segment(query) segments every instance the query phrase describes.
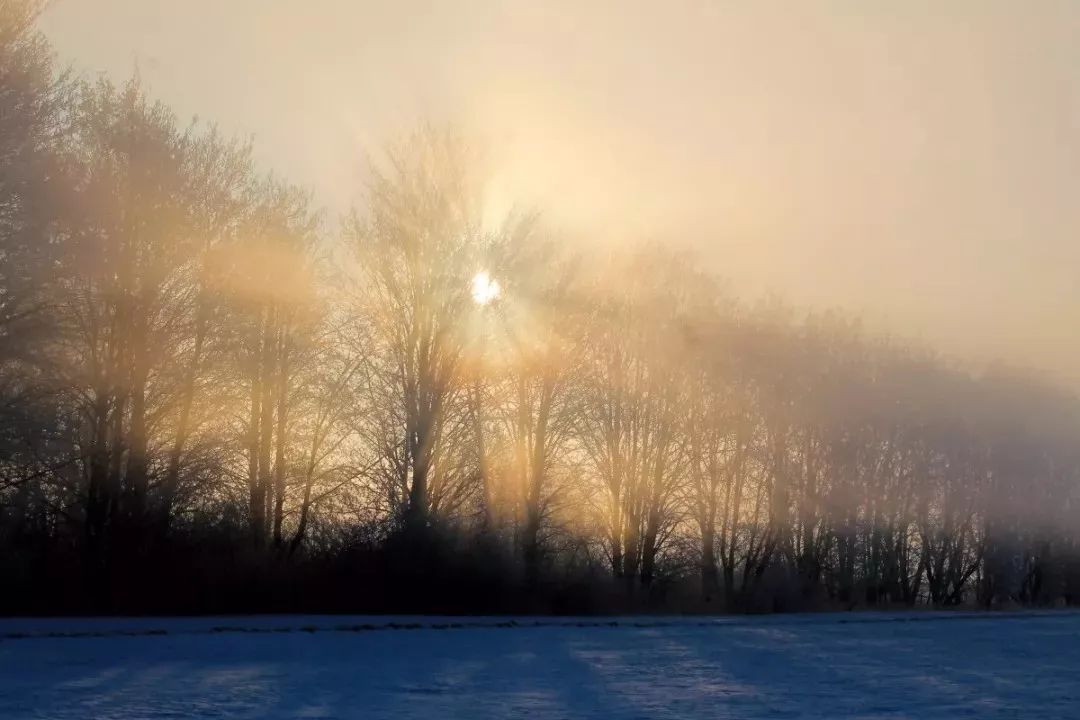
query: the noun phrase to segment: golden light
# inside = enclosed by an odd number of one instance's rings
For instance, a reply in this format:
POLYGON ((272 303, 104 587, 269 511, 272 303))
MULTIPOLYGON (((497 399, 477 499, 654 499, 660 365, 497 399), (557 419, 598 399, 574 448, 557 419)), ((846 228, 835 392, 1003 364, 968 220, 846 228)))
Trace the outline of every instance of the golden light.
POLYGON ((472 297, 475 303, 482 306, 488 304, 498 297, 500 293, 500 286, 497 280, 492 279, 487 271, 478 271, 472 280, 471 289, 472 297))

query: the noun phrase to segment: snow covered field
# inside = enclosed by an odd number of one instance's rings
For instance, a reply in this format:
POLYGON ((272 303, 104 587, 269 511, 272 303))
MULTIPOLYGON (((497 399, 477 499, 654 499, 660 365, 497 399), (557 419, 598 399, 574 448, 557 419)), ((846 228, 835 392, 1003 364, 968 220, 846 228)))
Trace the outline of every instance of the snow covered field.
POLYGON ((923 614, 857 614, 724 619, 660 618, 581 619, 288 617, 180 619, 0 620, 0 719, 75 718, 606 718, 1080 718, 1080 614, 1058 613, 980 616, 923 614))

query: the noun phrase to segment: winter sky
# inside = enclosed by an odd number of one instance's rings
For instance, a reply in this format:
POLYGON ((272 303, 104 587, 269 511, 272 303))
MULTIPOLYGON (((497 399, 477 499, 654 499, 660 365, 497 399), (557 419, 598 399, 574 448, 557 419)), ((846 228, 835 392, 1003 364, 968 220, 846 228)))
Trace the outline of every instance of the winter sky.
POLYGON ((122 80, 136 67, 155 93, 182 114, 214 121, 226 132, 254 135, 261 162, 314 189, 331 218, 359 192, 361 155, 421 120, 457 123, 484 140, 492 166, 491 203, 498 210, 512 201, 540 209, 551 223, 573 236, 607 243, 647 238, 694 244, 741 296, 777 291, 794 303, 816 307, 837 305, 862 314, 873 327, 894 330, 960 356, 1032 365, 1080 388, 1080 4, 1069 0, 913 2, 640 2, 368 0, 194 0, 170 3, 141 0, 56 0, 42 22, 60 57, 89 78, 100 72, 122 80))

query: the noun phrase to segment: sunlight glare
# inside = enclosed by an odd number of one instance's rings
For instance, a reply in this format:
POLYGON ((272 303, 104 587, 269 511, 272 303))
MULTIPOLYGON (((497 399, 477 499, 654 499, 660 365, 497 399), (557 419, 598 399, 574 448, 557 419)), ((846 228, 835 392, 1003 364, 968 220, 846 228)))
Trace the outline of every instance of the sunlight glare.
POLYGON ((482 306, 488 304, 499 296, 500 292, 500 286, 497 280, 493 280, 487 271, 478 271, 472 280, 471 291, 474 302, 482 306))

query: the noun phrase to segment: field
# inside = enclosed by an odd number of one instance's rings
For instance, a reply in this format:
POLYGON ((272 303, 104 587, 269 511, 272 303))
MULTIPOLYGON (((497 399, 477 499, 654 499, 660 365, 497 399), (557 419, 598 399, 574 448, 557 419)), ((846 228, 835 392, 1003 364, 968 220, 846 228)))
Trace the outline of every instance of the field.
POLYGON ((1080 718, 1080 613, 985 614, 912 614, 840 614, 718 619, 676 618, 470 618, 281 617, 174 619, 0 620, 0 719, 266 718, 838 718, 1080 718))

